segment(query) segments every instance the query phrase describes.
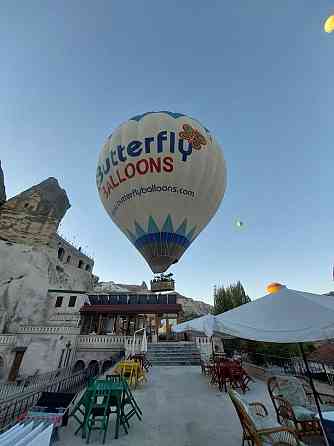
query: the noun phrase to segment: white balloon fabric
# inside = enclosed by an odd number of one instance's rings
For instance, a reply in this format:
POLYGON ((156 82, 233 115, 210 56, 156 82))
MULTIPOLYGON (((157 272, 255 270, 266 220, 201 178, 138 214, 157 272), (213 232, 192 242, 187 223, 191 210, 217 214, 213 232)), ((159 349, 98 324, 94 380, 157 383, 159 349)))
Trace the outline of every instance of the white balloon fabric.
POLYGON ((215 317, 217 331, 241 338, 259 341, 281 343, 312 342, 334 338, 334 296, 320 295, 289 289, 283 285, 280 290, 221 314, 215 317))
POLYGON ((142 254, 154 273, 166 271, 170 265, 177 262, 186 250, 215 214, 223 197, 226 187, 226 167, 222 150, 211 133, 196 120, 182 114, 165 111, 147 113, 133 117, 116 129, 103 146, 97 166, 97 186, 102 203, 110 217, 142 254))

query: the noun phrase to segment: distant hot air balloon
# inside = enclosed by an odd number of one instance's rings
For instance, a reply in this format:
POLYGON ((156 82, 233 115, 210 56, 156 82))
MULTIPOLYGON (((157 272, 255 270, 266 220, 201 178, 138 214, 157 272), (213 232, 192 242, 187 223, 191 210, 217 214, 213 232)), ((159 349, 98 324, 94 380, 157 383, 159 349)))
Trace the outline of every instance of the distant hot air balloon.
POLYGON ((330 15, 326 20, 324 24, 324 31, 328 33, 330 33, 334 31, 334 15, 330 15))
POLYGON ((283 286, 283 285, 279 283, 273 282, 274 283, 270 283, 266 288, 266 291, 270 294, 272 294, 278 292, 283 286))
POLYGON ((148 263, 154 273, 166 271, 172 264, 177 262, 186 250, 215 214, 224 194, 226 186, 226 168, 222 150, 211 133, 196 120, 182 114, 163 111, 151 112, 136 116, 119 126, 107 140, 101 151, 97 168, 97 186, 102 203, 111 218, 141 253, 148 263))
POLYGON ((240 229, 244 227, 244 222, 239 219, 236 219, 234 223, 236 227, 240 229))

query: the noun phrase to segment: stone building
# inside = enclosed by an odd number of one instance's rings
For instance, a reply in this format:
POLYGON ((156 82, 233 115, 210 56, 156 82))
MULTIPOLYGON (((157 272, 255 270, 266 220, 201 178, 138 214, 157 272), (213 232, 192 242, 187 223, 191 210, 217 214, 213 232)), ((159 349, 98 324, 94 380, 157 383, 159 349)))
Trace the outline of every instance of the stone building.
MULTIPOLYGON (((66 193, 54 178, 50 178, 4 202, 4 197, 0 209, 0 375, 4 379, 15 380, 18 374, 29 375, 39 372, 45 372, 70 363, 75 355, 75 347, 79 331, 77 318, 72 315, 73 311, 69 311, 64 315, 56 315, 52 308, 52 294, 49 289, 71 289, 83 293, 93 288, 94 278, 92 273, 94 261, 81 250, 64 240, 57 232, 60 223, 70 206, 66 193), (65 348, 68 354, 64 356, 65 348)), ((0 190, 4 190, 3 175, 1 170, 0 183, 0 190)), ((75 305, 80 305, 80 299, 75 305)))
POLYGON ((150 340, 158 341, 160 335, 170 334, 170 326, 185 312, 202 314, 203 308, 200 303, 174 293, 169 297, 165 296, 153 298, 145 282, 140 285, 117 284, 113 282, 98 282, 98 278, 93 275, 94 260, 77 247, 59 235, 58 228, 70 205, 66 192, 61 188, 55 178, 50 178, 6 201, 3 172, 0 168, 0 380, 13 382, 19 377, 29 376, 71 366, 75 370, 90 367, 107 367, 115 354, 130 348, 134 331, 144 325, 149 327, 150 340))

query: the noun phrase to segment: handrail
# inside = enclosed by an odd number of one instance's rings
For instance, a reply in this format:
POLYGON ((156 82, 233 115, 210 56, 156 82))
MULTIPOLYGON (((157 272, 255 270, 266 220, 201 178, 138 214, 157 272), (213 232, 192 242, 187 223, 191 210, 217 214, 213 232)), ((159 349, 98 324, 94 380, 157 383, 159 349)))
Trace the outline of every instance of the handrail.
POLYGON ((0 431, 12 424, 25 414, 29 408, 36 404, 42 392, 45 391, 77 393, 80 390, 85 386, 91 376, 96 376, 96 371, 92 369, 90 370, 86 370, 74 373, 74 374, 57 379, 46 385, 44 384, 32 391, 18 395, 18 394, 4 401, 0 401, 0 431))

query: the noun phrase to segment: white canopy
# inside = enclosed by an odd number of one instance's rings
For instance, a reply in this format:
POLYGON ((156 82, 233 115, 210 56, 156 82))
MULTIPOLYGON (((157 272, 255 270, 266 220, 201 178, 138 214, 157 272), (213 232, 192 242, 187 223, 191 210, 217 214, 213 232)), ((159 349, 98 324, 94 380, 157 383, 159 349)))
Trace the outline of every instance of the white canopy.
POLYGON ((176 325, 172 327, 172 331, 176 333, 182 333, 188 331, 196 331, 207 334, 205 336, 211 337, 216 330, 216 321, 215 316, 209 314, 204 316, 184 322, 176 325))
POLYGON ((270 294, 219 315, 215 317, 216 329, 235 337, 266 342, 287 343, 308 342, 334 338, 334 296, 319 295, 290 289, 283 286, 278 292, 270 294))

